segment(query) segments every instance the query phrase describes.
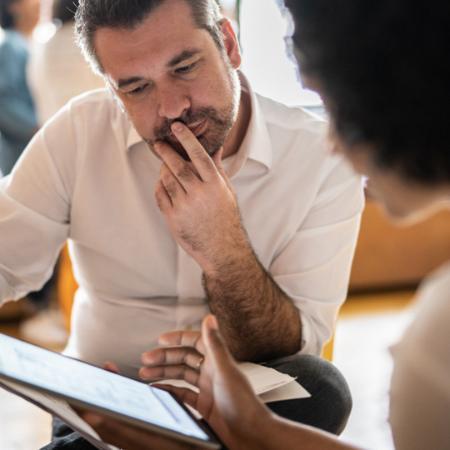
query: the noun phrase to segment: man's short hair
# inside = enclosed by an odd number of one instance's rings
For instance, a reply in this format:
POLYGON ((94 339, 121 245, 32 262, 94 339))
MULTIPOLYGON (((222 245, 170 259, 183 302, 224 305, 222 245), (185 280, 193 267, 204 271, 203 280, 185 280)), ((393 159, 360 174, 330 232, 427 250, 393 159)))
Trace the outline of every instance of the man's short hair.
MULTIPOLYGON (((91 64, 95 71, 101 73, 102 68, 97 56, 94 44, 94 34, 100 28, 118 28, 133 29, 143 22, 151 12, 167 0, 80 0, 75 19, 77 40, 86 58, 91 64)), ((207 30, 220 50, 223 48, 223 43, 220 23, 222 18, 218 0, 183 0, 190 6, 193 18, 198 28, 207 30)))
POLYGON ((339 136, 348 144, 367 144, 371 147, 374 161, 381 167, 392 169, 407 179, 429 185, 450 183, 450 66, 447 61, 450 54, 450 0, 344 0, 284 0, 290 10, 296 26, 293 41, 301 71, 316 82, 327 101, 330 113, 339 136))
POLYGON ((15 28, 15 24, 14 17, 11 13, 10 10, 10 6, 17 0, 0 0, 0 26, 4 29, 13 29, 15 28))

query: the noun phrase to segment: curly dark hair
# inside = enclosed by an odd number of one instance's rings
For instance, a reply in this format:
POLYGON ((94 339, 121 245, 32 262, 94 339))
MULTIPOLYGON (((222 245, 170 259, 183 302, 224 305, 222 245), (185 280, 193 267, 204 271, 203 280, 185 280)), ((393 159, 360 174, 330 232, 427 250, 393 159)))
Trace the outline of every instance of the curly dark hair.
POLYGON ((427 185, 446 184, 450 182, 450 66, 447 61, 450 56, 450 0, 284 0, 295 22, 293 42, 297 59, 302 73, 316 81, 326 99, 331 118, 338 134, 350 148, 355 144, 365 144, 371 151, 375 162, 381 167, 392 169, 407 179, 427 185))

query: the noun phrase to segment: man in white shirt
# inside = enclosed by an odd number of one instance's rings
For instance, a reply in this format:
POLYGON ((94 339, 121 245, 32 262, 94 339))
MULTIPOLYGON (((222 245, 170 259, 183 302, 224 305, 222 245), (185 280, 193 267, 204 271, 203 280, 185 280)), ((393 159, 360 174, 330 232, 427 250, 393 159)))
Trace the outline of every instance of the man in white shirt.
POLYGON ((72 101, 43 128, 33 141, 10 177, 3 182, 0 204, 0 236, 9 236, 1 242, 0 269, 0 299, 17 298, 41 284, 50 274, 60 248, 68 237, 79 287, 74 304, 71 337, 66 353, 97 364, 115 360, 123 373, 136 377, 142 352, 156 346, 159 334, 170 329, 196 328, 209 309, 216 314, 233 353, 242 360, 265 361, 302 353, 273 365, 296 376, 312 394, 312 399, 278 403, 272 408, 292 418, 339 433, 346 421, 351 403, 345 382, 335 368, 316 357, 332 332, 337 311, 345 296, 363 201, 360 181, 340 158, 329 154, 324 143, 324 123, 299 109, 292 109, 255 95, 239 71, 240 56, 236 38, 229 22, 221 17, 214 1, 167 0, 137 4, 131 9, 128 2, 80 2, 77 25, 81 45, 94 66, 103 74, 111 90, 97 91, 72 101), (184 162, 188 154, 193 163, 184 162))

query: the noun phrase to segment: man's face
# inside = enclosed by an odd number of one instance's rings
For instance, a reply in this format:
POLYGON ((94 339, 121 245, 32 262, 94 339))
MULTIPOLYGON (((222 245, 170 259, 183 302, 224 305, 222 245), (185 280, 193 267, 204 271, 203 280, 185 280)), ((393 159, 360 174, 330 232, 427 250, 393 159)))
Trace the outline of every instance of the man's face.
POLYGON ((166 141, 185 157, 186 153, 170 131, 170 124, 178 120, 187 124, 211 155, 221 147, 237 116, 240 92, 236 69, 241 62, 234 35, 229 27, 223 26, 225 51, 221 52, 207 31, 196 27, 189 5, 183 0, 166 0, 158 7, 139 25, 134 29, 101 28, 96 33, 94 42, 98 57, 107 78, 126 110, 138 133, 151 145, 160 140, 166 141))

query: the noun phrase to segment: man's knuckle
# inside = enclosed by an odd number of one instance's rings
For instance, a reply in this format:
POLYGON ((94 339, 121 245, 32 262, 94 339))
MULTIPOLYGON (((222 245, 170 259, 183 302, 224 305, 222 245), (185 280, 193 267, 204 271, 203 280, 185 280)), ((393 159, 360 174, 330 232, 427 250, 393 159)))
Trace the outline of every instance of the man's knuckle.
POLYGON ((169 197, 173 200, 177 197, 177 191, 175 190, 170 190, 169 188, 168 193, 169 197))
POLYGON ((168 170, 163 170, 161 173, 161 179, 165 185, 166 184, 169 183, 173 177, 170 171, 168 170))
POLYGON ((160 363, 166 365, 168 361, 168 350, 164 349, 161 349, 160 358, 160 363))
POLYGON ((180 179, 189 180, 191 179, 193 174, 191 170, 187 164, 181 164, 176 170, 176 177, 180 179))
POLYGON ((201 153, 199 149, 197 152, 199 162, 206 167, 212 168, 211 167, 211 161, 210 157, 206 154, 205 154, 203 150, 201 153))
POLYGON ((177 191, 177 187, 176 182, 175 182, 171 179, 169 179, 165 185, 165 188, 168 194, 172 197, 176 195, 177 191))

